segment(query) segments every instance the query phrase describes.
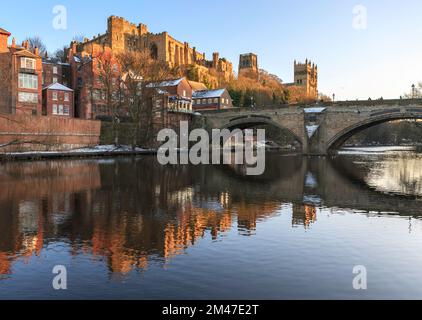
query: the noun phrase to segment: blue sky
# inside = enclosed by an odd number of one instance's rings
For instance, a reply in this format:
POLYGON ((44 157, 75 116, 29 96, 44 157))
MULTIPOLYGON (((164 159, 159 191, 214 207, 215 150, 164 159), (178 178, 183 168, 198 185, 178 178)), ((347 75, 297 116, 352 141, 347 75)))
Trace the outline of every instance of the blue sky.
POLYGON ((286 82, 291 82, 293 77, 293 60, 311 59, 318 64, 320 75, 320 91, 330 95, 334 93, 340 99, 357 99, 398 97, 405 92, 410 91, 411 84, 422 80, 422 0, 363 0, 359 1, 343 0, 220 0, 206 1, 182 0, 174 1, 128 0, 112 1, 52 0, 36 1, 24 0, 19 2, 9 2, 7 10, 0 11, 0 27, 8 30, 20 41, 31 35, 40 35, 51 51, 69 43, 73 36, 82 34, 88 37, 106 31, 106 18, 112 14, 125 17, 132 22, 147 24, 151 32, 167 31, 177 39, 188 42, 211 57, 212 51, 219 51, 221 56, 227 57, 237 66, 239 53, 254 52, 258 54, 261 67, 279 76, 286 82), (67 9, 67 30, 55 30, 52 25, 54 16, 53 9, 56 5, 64 5, 67 9), (353 27, 354 15, 353 10, 358 4, 367 7, 367 28, 359 30, 353 27))

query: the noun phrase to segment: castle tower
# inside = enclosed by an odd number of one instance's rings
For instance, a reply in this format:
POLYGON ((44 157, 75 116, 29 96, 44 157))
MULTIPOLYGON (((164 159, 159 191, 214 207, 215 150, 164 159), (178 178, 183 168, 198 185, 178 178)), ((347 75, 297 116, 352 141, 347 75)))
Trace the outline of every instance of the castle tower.
POLYGON ((318 66, 311 62, 306 59, 305 63, 294 62, 294 82, 296 86, 301 87, 306 91, 307 96, 314 99, 318 99, 318 66))
POLYGON ((239 77, 248 77, 257 79, 260 77, 259 76, 258 55, 251 53, 247 53, 249 54, 244 54, 240 55, 239 68, 239 77))
POLYGON ((218 52, 214 52, 213 55, 213 68, 217 70, 218 68, 219 58, 219 54, 218 52))

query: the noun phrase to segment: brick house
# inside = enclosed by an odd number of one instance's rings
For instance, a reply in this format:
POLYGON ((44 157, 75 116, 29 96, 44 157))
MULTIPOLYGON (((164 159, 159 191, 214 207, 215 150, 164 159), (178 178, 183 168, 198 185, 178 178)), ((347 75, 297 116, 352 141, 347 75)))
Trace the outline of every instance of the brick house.
POLYGON ((192 104, 192 88, 186 78, 179 78, 179 79, 159 81, 146 84, 146 90, 148 95, 153 97, 154 125, 159 128, 175 128, 179 127, 181 121, 188 121, 192 120, 193 113, 192 104))
POLYGON ((50 59, 45 58, 42 62, 43 72, 43 82, 42 84, 44 88, 52 84, 57 83, 61 84, 67 87, 71 86, 71 72, 69 63, 64 63, 50 59))
POLYGON ((215 110, 228 109, 233 107, 232 99, 227 89, 220 89, 216 90, 209 90, 193 91, 193 111, 215 110))
MULTIPOLYGON (((107 100, 113 98, 107 96, 107 85, 111 91, 117 91, 120 79, 120 67, 116 59, 113 55, 111 50, 103 47, 93 44, 90 52, 77 53, 76 43, 72 43, 72 47, 69 51, 69 56, 71 87, 74 91, 75 107, 75 116, 84 119, 97 119, 111 117, 111 112, 107 100), (104 70, 108 70, 109 74, 104 76, 104 70)), ((127 116, 127 111, 122 109, 121 116, 127 116)))
POLYGON ((0 28, 0 112, 11 114, 19 114, 42 115, 42 60, 36 47, 33 51, 29 48, 29 42, 24 42, 21 47, 16 45, 15 39, 12 40, 12 44, 8 46, 8 39, 11 34, 7 31, 0 28))
POLYGON ((43 115, 48 116, 55 116, 73 118, 74 116, 74 91, 71 89, 59 83, 53 83, 43 89, 43 95, 42 93, 43 101, 43 115))

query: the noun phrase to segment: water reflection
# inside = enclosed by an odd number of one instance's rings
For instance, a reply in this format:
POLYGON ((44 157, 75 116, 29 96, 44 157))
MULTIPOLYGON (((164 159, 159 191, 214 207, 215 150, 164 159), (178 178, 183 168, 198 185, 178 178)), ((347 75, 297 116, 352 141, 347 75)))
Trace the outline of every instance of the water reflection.
POLYGON ((127 274, 133 270, 146 271, 151 263, 166 266, 171 259, 183 253, 207 235, 214 241, 220 240, 233 231, 244 237, 254 236, 260 222, 279 216, 286 206, 291 206, 291 219, 293 227, 311 228, 318 223, 318 208, 349 208, 361 212, 376 212, 380 214, 393 211, 395 215, 418 218, 422 212, 420 202, 414 201, 421 193, 422 158, 414 153, 401 156, 343 156, 330 161, 320 158, 303 158, 299 156, 272 155, 267 158, 267 170, 263 176, 255 177, 244 176, 239 168, 203 166, 198 167, 182 166, 161 166, 152 158, 136 158, 100 161, 84 160, 14 163, 3 164, 0 168, 0 275, 6 276, 13 274, 13 264, 17 261, 30 262, 31 257, 38 257, 53 244, 66 244, 70 249, 70 256, 86 255, 97 261, 105 261, 111 274, 127 274))

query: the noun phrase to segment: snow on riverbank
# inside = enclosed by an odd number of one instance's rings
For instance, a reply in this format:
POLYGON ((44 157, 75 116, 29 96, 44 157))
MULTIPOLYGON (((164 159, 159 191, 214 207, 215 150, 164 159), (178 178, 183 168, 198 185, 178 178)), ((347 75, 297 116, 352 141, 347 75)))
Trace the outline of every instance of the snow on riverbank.
POLYGON ((350 155, 359 154, 381 154, 391 152, 413 151, 415 151, 417 147, 407 146, 379 146, 375 147, 345 147, 338 151, 338 154, 347 155, 352 154, 350 155))

